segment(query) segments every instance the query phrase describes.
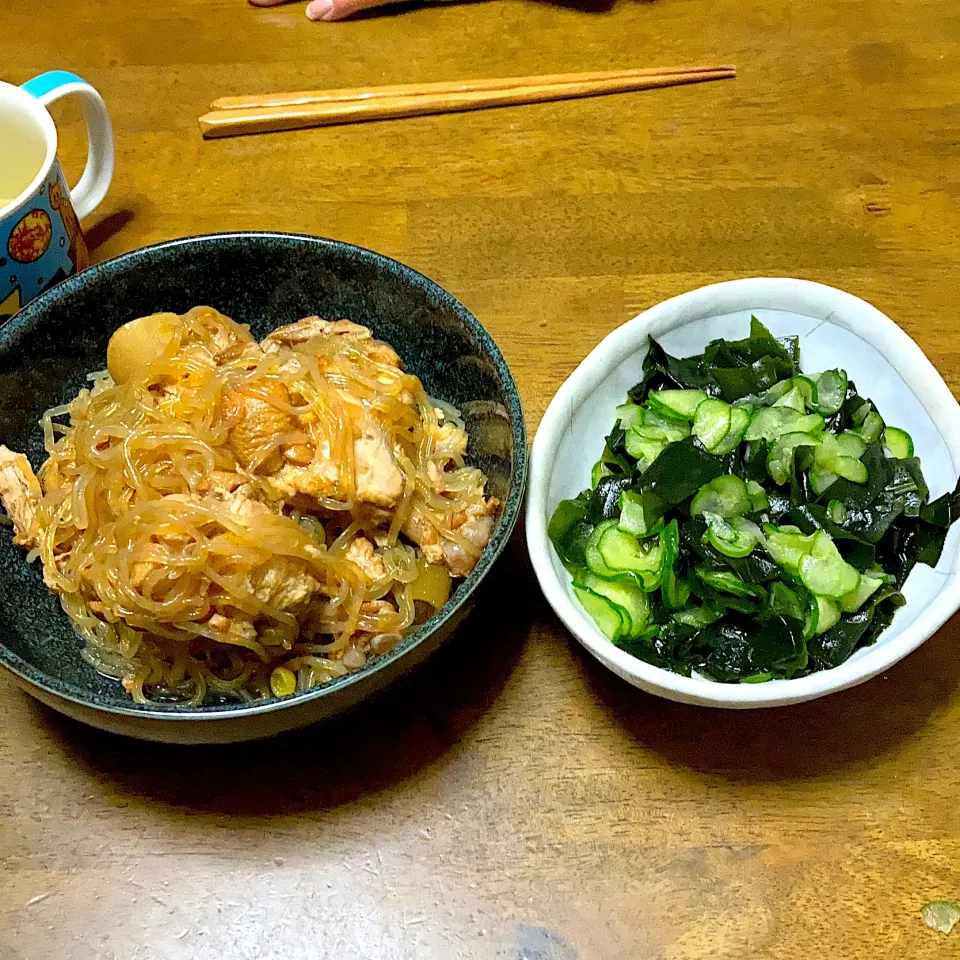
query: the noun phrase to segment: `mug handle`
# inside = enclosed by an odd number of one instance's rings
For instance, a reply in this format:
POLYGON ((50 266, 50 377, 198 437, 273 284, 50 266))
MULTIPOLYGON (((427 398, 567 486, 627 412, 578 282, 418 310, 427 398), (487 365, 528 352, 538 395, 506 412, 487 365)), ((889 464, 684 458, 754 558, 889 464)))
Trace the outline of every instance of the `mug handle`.
POLYGON ((103 199, 111 183, 114 165, 114 147, 112 127, 104 102, 98 92, 89 84, 76 75, 63 71, 52 71, 40 75, 22 84, 22 89, 40 101, 44 106, 70 94, 76 94, 81 97, 88 134, 88 156, 86 166, 79 182, 71 191, 71 198, 77 217, 81 219, 91 213, 103 199))

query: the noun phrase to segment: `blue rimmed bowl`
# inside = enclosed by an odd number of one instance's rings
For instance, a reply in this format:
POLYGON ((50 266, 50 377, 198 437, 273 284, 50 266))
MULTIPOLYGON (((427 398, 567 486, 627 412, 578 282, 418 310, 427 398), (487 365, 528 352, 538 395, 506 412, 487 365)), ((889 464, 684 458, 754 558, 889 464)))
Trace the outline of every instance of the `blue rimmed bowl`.
POLYGON ((461 409, 470 435, 469 460, 488 475, 488 491, 504 503, 492 538, 474 571, 458 585, 446 606, 389 652, 370 660, 363 668, 306 693, 263 703, 192 708, 134 704, 116 681, 98 675, 79 655, 81 646, 57 600, 43 585, 38 565, 29 566, 7 527, 0 534, 0 663, 28 693, 62 713, 102 729, 152 740, 186 743, 230 742, 272 735, 330 717, 358 704, 411 670, 448 639, 476 601, 477 590, 506 545, 519 513, 526 475, 526 431, 517 387, 501 354, 485 329, 459 301, 423 275, 387 257, 341 242, 292 234, 245 232, 187 238, 140 249, 84 271, 34 300, 0 331, 0 442, 27 454, 36 469, 45 458, 38 421, 47 408, 69 401, 85 383, 87 373, 105 367, 107 343, 112 332, 130 319, 157 311, 183 312, 198 304, 210 305, 239 322, 249 323, 256 338, 307 315, 349 319, 367 326, 400 353, 406 369, 421 378, 429 394, 461 409))

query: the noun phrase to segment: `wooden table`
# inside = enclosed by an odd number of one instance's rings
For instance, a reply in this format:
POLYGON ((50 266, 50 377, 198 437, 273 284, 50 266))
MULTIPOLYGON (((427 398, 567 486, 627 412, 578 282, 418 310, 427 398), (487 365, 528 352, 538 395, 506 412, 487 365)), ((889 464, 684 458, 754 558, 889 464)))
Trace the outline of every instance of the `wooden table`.
MULTIPOLYGON (((501 568, 503 603, 485 610, 425 670, 367 710, 297 736, 222 750, 163 748, 100 735, 40 708, 0 677, 0 959, 181 958, 482 958, 514 960, 743 960, 747 958, 915 958, 957 956, 958 944, 924 927, 917 911, 928 898, 960 896, 960 622, 954 621, 890 674, 846 694, 782 711, 722 713, 684 707, 639 694, 587 658, 545 606, 529 569, 521 533, 501 568)), ((243 227, 303 231, 361 243, 412 264, 460 296, 497 338, 520 384, 532 434, 550 397, 584 354, 617 325, 658 300, 711 281, 751 275, 790 275, 825 281, 867 298, 904 326, 955 388, 960 386, 960 7, 937 0, 658 0, 652 3, 520 0, 418 9, 336 25, 308 24, 299 5, 258 12, 238 0, 13 4, 4 10, 4 79, 17 82, 51 67, 74 69, 102 90, 117 127, 117 173, 107 201, 86 226, 97 259, 175 236, 243 227), (592 100, 212 142, 200 140, 195 119, 218 94, 719 60, 739 65, 738 81, 592 100)), ((76 113, 58 109, 66 167, 77 170, 83 147, 76 113)))

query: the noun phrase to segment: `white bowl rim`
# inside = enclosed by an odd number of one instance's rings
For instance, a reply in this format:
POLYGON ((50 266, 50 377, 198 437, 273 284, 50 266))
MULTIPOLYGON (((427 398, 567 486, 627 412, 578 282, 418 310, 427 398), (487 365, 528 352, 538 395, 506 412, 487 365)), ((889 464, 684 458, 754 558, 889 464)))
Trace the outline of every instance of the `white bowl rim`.
POLYGON ((893 640, 869 647, 860 658, 798 679, 770 681, 762 684, 727 684, 696 677, 686 677, 641 661, 613 645, 571 598, 553 565, 547 529, 551 472, 560 442, 571 424, 573 414, 603 376, 636 352, 641 341, 694 321, 750 309, 784 310, 831 322, 862 336, 865 321, 870 323, 872 345, 896 369, 927 411, 937 410, 936 421, 952 420, 957 429, 943 435, 956 471, 960 463, 960 406, 941 376, 916 343, 886 315, 862 299, 832 287, 807 280, 761 277, 727 281, 695 289, 657 304, 612 331, 584 359, 559 389, 543 416, 532 445, 525 524, 529 556, 544 595, 561 620, 590 653, 618 675, 645 690, 682 702, 733 708, 768 707, 798 703, 854 686, 878 675, 919 647, 960 608, 960 578, 953 576, 929 606, 893 640))

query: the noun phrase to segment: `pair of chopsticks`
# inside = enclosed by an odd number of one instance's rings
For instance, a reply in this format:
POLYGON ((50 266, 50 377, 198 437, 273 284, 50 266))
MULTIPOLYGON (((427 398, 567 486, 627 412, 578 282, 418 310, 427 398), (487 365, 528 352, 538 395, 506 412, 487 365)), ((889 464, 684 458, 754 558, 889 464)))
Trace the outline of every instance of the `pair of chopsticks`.
POLYGON ((416 84, 275 94, 260 96, 219 98, 211 104, 212 111, 198 118, 203 137, 212 138, 386 119, 390 119, 586 97, 734 78, 735 66, 718 65, 683 68, 644 68, 597 72, 489 79, 460 82, 416 84))

